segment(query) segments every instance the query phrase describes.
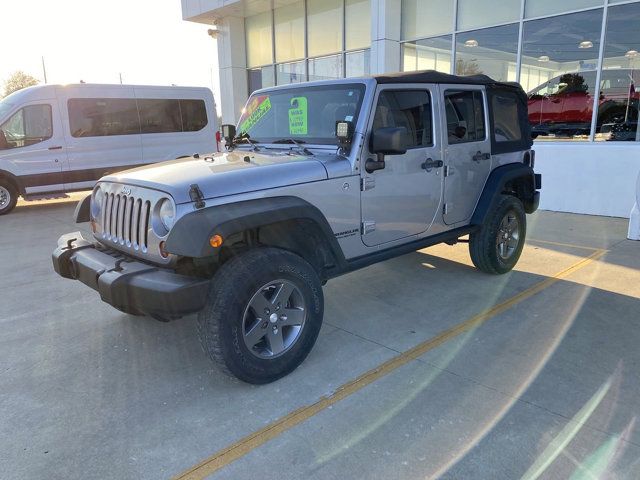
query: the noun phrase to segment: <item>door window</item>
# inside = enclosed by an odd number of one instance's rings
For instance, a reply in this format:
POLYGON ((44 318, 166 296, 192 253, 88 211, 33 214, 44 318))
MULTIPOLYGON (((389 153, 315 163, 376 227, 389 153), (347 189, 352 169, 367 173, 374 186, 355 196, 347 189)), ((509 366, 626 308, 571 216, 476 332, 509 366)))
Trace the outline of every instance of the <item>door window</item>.
POLYGON ((110 136, 117 135, 140 134, 140 123, 135 99, 101 98, 73 98, 68 100, 68 109, 71 135, 76 138, 81 137, 110 136))
POLYGON ((482 93, 479 91, 467 91, 447 90, 445 93, 445 105, 447 125, 448 144, 456 144, 470 142, 481 141, 485 139, 485 123, 484 108, 482 98, 482 93))
POLYGON ((50 105, 43 104, 41 105, 33 105, 22 108, 0 126, 0 149, 4 149, 17 148, 37 144, 52 137, 52 118, 50 105))
POLYGON ((429 91, 409 91, 385 90, 380 93, 373 123, 373 131, 387 127, 406 127, 404 142, 407 148, 433 146, 433 138, 431 104, 429 91))

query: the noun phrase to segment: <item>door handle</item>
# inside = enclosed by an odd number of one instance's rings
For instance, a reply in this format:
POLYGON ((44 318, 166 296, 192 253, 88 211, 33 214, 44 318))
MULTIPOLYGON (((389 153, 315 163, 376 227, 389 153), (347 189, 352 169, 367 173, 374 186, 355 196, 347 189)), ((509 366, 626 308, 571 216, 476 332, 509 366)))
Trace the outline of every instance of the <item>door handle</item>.
POLYGON ((372 158, 368 158, 365 162, 365 168, 366 172, 370 174, 377 170, 384 169, 386 165, 384 160, 373 160, 372 158))
POLYGON ((49 149, 47 150, 60 150, 64 147, 60 146, 52 146, 47 148, 49 149))
POLYGON ((474 155, 473 154, 472 159, 477 162, 478 162, 482 160, 489 160, 491 157, 490 153, 483 153, 479 151, 474 155))
POLYGON ((422 169, 429 171, 434 168, 439 168, 443 167, 444 164, 442 160, 434 160, 430 158, 427 158, 427 159, 421 166, 422 169))

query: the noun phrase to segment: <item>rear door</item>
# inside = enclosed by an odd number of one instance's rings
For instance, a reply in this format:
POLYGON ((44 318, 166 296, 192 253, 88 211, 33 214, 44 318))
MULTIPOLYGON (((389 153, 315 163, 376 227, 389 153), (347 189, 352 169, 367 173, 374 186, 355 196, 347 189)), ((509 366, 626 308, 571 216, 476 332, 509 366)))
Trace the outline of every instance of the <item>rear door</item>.
POLYGON ((474 210, 481 192, 491 170, 491 146, 487 132, 489 123, 487 113, 485 89, 480 86, 441 85, 444 109, 445 135, 445 168, 443 217, 446 224, 451 225, 469 220, 474 210))
POLYGON ((432 85, 404 85, 399 89, 397 85, 379 86, 376 94, 374 116, 369 120, 368 131, 375 133, 378 128, 391 127, 406 127, 405 143, 408 149, 404 155, 385 155, 385 168, 368 174, 365 169, 365 163, 368 158, 377 158, 366 146, 363 150, 361 164, 363 190, 361 196, 363 243, 368 246, 375 246, 426 232, 432 224, 440 206, 442 191, 441 143, 434 129, 433 115, 434 107, 438 105, 437 89, 432 85))

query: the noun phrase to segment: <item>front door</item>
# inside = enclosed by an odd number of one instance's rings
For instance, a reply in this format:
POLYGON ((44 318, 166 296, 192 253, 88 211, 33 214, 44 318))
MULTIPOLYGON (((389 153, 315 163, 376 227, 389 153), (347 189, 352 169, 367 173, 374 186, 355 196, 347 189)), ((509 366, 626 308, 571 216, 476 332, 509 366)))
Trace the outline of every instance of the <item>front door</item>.
POLYGON ((7 169, 17 177, 24 188, 27 194, 59 191, 63 189, 62 174, 62 167, 66 160, 66 153, 64 149, 64 140, 59 118, 55 109, 49 101, 30 103, 18 110, 0 125, 1 134, 4 140, 0 147, 0 164, 7 164, 7 169))
POLYGON ((401 88, 383 86, 378 88, 375 101, 375 112, 368 125, 368 131, 375 135, 375 130, 387 127, 403 127, 407 130, 404 139, 407 149, 404 155, 385 155, 385 168, 368 174, 365 169, 365 163, 368 158, 377 158, 370 150, 370 143, 363 150, 361 161, 362 183, 361 202, 363 243, 368 246, 375 246, 407 237, 418 235, 428 230, 433 222, 440 205, 442 192, 441 143, 434 130, 433 113, 437 101, 437 89, 431 86, 419 85, 406 85, 401 88))
POLYGON ((469 220, 473 212, 491 169, 491 148, 487 130, 488 121, 486 116, 485 95, 483 87, 453 85, 441 87, 445 109, 446 125, 446 140, 445 156, 446 174, 444 190, 444 222, 449 225, 469 220))

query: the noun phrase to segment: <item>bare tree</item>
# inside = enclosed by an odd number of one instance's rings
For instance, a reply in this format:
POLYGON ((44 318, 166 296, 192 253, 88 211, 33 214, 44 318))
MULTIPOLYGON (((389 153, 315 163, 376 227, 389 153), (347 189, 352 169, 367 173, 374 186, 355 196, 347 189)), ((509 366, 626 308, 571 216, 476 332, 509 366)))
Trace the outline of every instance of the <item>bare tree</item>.
POLYGON ((478 64, 475 59, 468 60, 466 61, 462 59, 458 59, 456 62, 456 75, 472 75, 477 74, 482 72, 478 64))
POLYGON ((40 82, 36 78, 22 71, 17 71, 12 73, 4 83, 4 96, 8 96, 10 94, 14 92, 30 86, 36 85, 40 82))

